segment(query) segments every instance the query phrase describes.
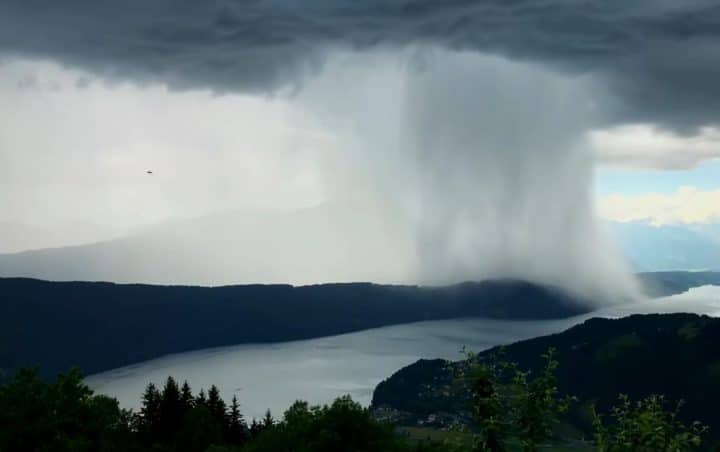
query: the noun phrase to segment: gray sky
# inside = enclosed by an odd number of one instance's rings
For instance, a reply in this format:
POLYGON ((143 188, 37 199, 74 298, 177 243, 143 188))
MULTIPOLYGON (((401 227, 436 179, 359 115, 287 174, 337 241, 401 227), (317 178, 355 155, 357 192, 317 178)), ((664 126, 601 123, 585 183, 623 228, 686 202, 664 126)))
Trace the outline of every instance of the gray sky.
MULTIPOLYGON (((612 167, 675 170, 695 167, 720 157, 720 7, 713 1, 568 2, 557 0, 529 1, 329 1, 91 2, 5 1, 0 8, 0 229, 13 243, 0 243, 0 252, 88 242, 130 234, 147 225, 227 211, 284 211, 331 202, 377 206, 370 211, 392 211, 417 245, 417 269, 423 280, 506 275, 561 281, 570 268, 603 281, 619 279, 626 269, 596 224, 593 172, 596 163, 612 167), (550 259, 565 262, 556 266, 542 265, 550 259)), ((602 212, 613 219, 626 219, 647 200, 631 197, 620 188, 616 198, 600 199, 602 212)), ((713 194, 703 193, 701 206, 675 213, 673 218, 696 218, 699 210, 714 219, 713 194)), ((661 217, 678 199, 658 199, 643 218, 661 217)))
POLYGON ((7 0, 0 7, 0 49, 4 55, 48 58, 119 79, 162 82, 177 88, 209 88, 219 91, 267 92, 284 87, 296 87, 321 69, 333 51, 424 45, 483 52, 545 64, 569 73, 593 73, 602 76, 617 94, 614 119, 660 122, 670 127, 691 127, 718 121, 718 60, 720 56, 720 8, 714 0, 641 0, 630 2, 610 2, 551 0, 507 2, 503 0, 472 2, 465 0, 403 0, 351 2, 344 0, 257 0, 248 2, 213 0, 205 2, 132 0, 121 2, 68 0, 64 2, 7 0))

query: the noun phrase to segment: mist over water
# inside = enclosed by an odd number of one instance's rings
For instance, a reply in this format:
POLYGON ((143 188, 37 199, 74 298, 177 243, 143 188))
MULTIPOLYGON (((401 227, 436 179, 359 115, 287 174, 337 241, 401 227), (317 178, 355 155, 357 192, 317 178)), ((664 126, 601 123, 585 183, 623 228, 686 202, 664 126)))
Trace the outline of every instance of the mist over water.
POLYGON ((638 297, 638 291, 629 267, 599 224, 593 207, 593 160, 587 148, 586 133, 602 120, 601 89, 589 78, 562 75, 528 64, 475 53, 425 49, 408 53, 398 60, 397 54, 377 54, 338 59, 299 95, 334 134, 339 152, 326 160, 325 179, 335 197, 355 200, 361 192, 364 203, 383 206, 389 223, 402 222, 415 247, 412 278, 424 283, 443 284, 487 278, 519 278, 561 286, 573 292, 605 301, 638 297))

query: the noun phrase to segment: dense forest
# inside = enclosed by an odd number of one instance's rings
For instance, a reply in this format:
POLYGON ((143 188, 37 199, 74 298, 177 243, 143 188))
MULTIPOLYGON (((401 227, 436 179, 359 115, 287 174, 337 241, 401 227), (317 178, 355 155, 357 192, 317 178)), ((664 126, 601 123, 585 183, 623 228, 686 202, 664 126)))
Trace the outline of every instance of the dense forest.
POLYGON ((242 415, 236 397, 226 404, 215 386, 194 393, 187 383, 180 385, 170 376, 161 389, 149 384, 142 396, 142 408, 138 413, 120 409, 116 399, 95 394, 82 382, 81 374, 76 370, 59 376, 55 382, 49 383, 39 378, 36 371, 22 370, 8 383, 0 387, 0 452, 24 452, 147 452, 296 451, 398 451, 425 450, 425 446, 412 445, 395 435, 391 427, 374 420, 368 411, 346 397, 338 399, 331 406, 313 407, 298 401, 286 411, 282 420, 276 421, 269 412, 263 419, 247 422, 242 415))
POLYGON ((522 369, 515 363, 468 353, 460 371, 455 373, 453 391, 463 395, 470 422, 433 431, 421 430, 423 437, 410 437, 410 431, 396 428, 345 396, 326 406, 312 406, 299 400, 288 408, 280 419, 274 419, 269 410, 263 419, 247 421, 243 418, 238 400, 223 401, 216 386, 194 393, 186 381, 181 385, 169 376, 161 389, 150 383, 142 395, 142 406, 138 413, 120 409, 116 399, 94 394, 83 382, 79 370, 59 375, 54 382, 43 381, 35 370, 21 370, 9 382, 0 386, 0 451, 55 452, 360 452, 431 452, 512 451, 537 452, 541 450, 617 452, 682 452, 696 450, 706 446, 707 427, 700 422, 683 422, 663 397, 654 395, 635 401, 622 395, 617 405, 604 413, 591 406, 592 435, 586 439, 568 438, 559 428, 562 418, 580 399, 559 394, 556 373, 558 363, 554 349, 549 349, 540 356, 544 365, 534 374, 522 369))
POLYGON ((587 302, 573 298, 558 289, 518 281, 502 280, 443 287, 390 286, 365 283, 294 287, 287 285, 259 285, 216 287, 158 286, 79 282, 51 282, 28 279, 0 279, 0 367, 11 373, 22 367, 40 366, 43 377, 49 377, 75 366, 90 374, 150 359, 166 354, 235 344, 297 340, 343 333, 388 325, 417 321, 477 316, 481 317, 531 319, 564 317, 588 311, 587 302))
MULTIPOLYGON (((720 395, 720 319, 692 314, 655 314, 650 315, 635 315, 619 319, 590 319, 561 333, 527 340, 481 352, 479 356, 486 358, 501 353, 505 358, 537 374, 543 365, 542 353, 549 348, 555 348, 560 363, 556 371, 559 386, 565 393, 575 396, 585 404, 593 401, 600 409, 607 410, 617 402, 618 394, 626 394, 638 399, 661 393, 671 400, 684 400, 681 416, 686 421, 701 419, 712 427, 711 435, 720 438, 720 412, 716 409, 720 395)), ((444 360, 421 360, 400 370, 376 387, 371 406, 387 418, 405 425, 423 424, 440 426, 468 416, 465 399, 451 391, 456 370, 462 367, 462 361, 452 363, 444 360)), ((591 425, 582 403, 567 421, 575 428, 588 431, 591 425)))

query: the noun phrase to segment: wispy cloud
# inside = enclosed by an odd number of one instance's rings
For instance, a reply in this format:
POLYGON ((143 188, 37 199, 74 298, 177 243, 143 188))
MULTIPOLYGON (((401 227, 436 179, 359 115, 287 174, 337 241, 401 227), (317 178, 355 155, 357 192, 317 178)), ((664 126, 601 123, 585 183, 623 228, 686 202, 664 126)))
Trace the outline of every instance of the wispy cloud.
POLYGON ((622 222, 635 221, 646 221, 656 226, 671 224, 687 224, 708 223, 720 221, 720 189, 703 191, 693 187, 685 186, 670 194, 663 194, 655 193, 640 195, 632 195, 614 194, 602 197, 598 201, 598 208, 601 216, 609 220, 622 222))
POLYGON ((597 157, 600 164, 613 167, 668 170, 689 169, 696 167, 706 161, 720 158, 720 129, 716 127, 702 127, 695 133, 684 135, 661 129, 656 126, 648 124, 634 124, 593 131, 589 135, 591 146, 597 157))

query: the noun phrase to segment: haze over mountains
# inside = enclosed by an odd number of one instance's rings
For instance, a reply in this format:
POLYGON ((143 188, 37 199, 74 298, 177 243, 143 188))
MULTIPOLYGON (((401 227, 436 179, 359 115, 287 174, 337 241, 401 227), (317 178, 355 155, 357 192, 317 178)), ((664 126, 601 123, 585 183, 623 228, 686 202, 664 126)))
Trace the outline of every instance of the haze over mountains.
POLYGON ((54 280, 106 281, 136 283, 217 285, 255 283, 310 284, 321 282, 349 282, 353 281, 396 282, 408 281, 414 259, 411 239, 402 233, 399 222, 391 222, 367 205, 349 207, 336 204, 297 210, 285 213, 237 211, 193 219, 174 221, 144 228, 124 238, 83 245, 0 255, 0 275, 32 277, 54 280))
POLYGON ((638 271, 699 270, 715 270, 720 269, 720 228, 716 225, 672 225, 654 226, 646 222, 629 222, 625 223, 612 223, 612 231, 619 245, 633 266, 638 271))
MULTIPOLYGON (((413 276, 417 268, 414 238, 407 234, 407 225, 398 213, 391 214, 374 204, 327 204, 290 211, 243 211, 227 212, 198 218, 172 221, 145 227, 123 237, 69 246, 57 246, 64 238, 8 222, 2 229, 4 240, 0 245, 0 276, 30 277, 53 280, 109 281, 123 283, 218 285, 252 283, 312 284, 320 281, 329 282, 371 281, 381 283, 414 283, 413 276), (50 247, 11 253, 26 244, 48 243, 50 247)), ((642 222, 610 223, 611 231, 636 271, 701 270, 720 270, 720 231, 710 226, 655 226, 642 222)), ((90 238, 103 236, 102 227, 96 227, 96 234, 84 234, 90 238)))
POLYGON ((64 247, 92 243, 116 238, 126 235, 122 230, 106 225, 102 225, 92 221, 76 221, 64 224, 61 229, 45 226, 41 226, 14 221, 0 221, 0 254, 21 252, 29 250, 64 247))

